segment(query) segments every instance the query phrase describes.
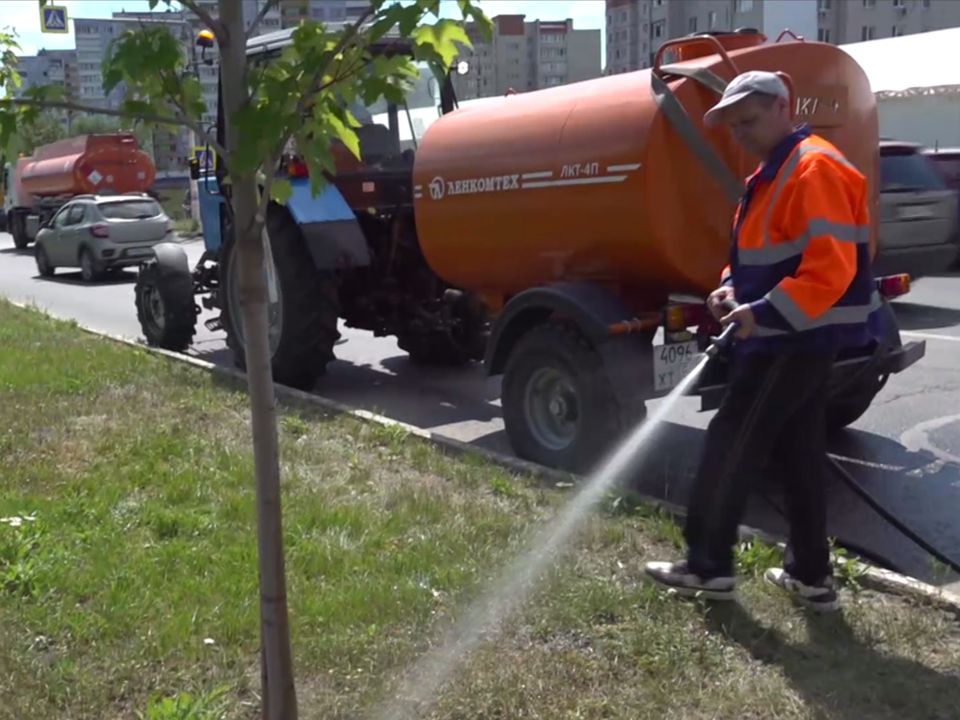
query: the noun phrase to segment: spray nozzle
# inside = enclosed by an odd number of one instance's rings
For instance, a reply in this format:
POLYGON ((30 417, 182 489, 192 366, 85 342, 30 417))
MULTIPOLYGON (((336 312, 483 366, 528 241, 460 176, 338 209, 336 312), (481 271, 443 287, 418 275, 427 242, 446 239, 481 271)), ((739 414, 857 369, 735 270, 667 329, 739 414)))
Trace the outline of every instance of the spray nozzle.
MULTIPOLYGON (((709 357, 713 358, 722 350, 729 346, 734 339, 734 334, 739 327, 739 323, 733 322, 726 326, 719 336, 711 337, 711 343, 704 353, 709 357)), ((729 313, 738 307, 738 303, 732 300, 728 299, 721 302, 721 307, 729 313)))

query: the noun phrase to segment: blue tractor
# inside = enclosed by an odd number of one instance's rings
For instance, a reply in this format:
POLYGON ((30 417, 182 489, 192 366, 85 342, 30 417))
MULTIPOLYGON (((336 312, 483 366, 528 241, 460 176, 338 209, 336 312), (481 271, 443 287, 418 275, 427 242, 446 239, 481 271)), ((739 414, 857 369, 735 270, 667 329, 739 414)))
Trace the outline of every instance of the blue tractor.
MULTIPOLYGON (((282 159, 282 175, 290 179, 294 193, 285 205, 270 203, 263 233, 269 302, 269 332, 274 382, 310 390, 334 358, 334 347, 341 339, 338 322, 382 336, 394 336, 415 363, 453 365, 482 360, 490 326, 481 304, 437 278, 427 265, 417 242, 413 205, 413 158, 418 141, 430 121, 457 107, 449 75, 438 82, 424 62, 418 81, 402 105, 380 101, 373 106, 351 108, 363 127, 357 128, 361 157, 353 167, 340 168, 316 198, 312 197, 305 167, 293 154, 282 159)), ((192 344, 202 306, 220 313, 205 323, 209 330, 223 330, 238 367, 244 368, 244 345, 236 267, 236 244, 231 227, 230 188, 220 167, 205 172, 192 162, 191 172, 198 185, 205 253, 192 270, 183 248, 173 242, 159 245, 139 270, 135 291, 138 320, 149 345, 183 353, 192 344)), ((251 63, 268 62, 291 42, 292 29, 252 38, 246 50, 251 63)), ((373 52, 410 53, 410 47, 390 37, 373 52)), ((217 139, 225 138, 223 112, 218 111, 217 139)))

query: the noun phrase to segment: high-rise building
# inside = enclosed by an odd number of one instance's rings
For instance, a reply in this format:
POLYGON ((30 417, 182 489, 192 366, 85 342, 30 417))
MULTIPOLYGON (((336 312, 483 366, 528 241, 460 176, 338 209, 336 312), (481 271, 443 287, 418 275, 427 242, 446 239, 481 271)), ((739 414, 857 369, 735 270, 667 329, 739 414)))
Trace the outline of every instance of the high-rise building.
MULTIPOLYGON (((30 88, 49 85, 62 86, 66 101, 77 102, 79 83, 77 56, 76 50, 51 50, 43 49, 33 56, 21 56, 17 58, 17 68, 21 78, 21 86, 11 92, 15 96, 20 96, 30 88)), ((52 110, 51 114, 59 119, 66 131, 68 127, 72 113, 59 110, 52 110)))
POLYGON ((500 15, 493 18, 494 28, 490 43, 483 41, 476 27, 469 23, 466 29, 474 48, 463 48, 457 62, 466 62, 467 70, 465 74, 454 73, 454 86, 459 100, 467 100, 500 95, 510 90, 524 92, 599 77, 601 73, 601 30, 575 30, 572 20, 548 21, 526 21, 524 15, 500 15))
MULTIPOLYGON (((120 106, 126 90, 122 85, 112 90, 109 94, 104 91, 101 68, 111 42, 128 31, 149 25, 161 25, 167 27, 180 42, 187 57, 192 50, 194 41, 192 29, 180 12, 170 12, 161 13, 138 13, 118 12, 111 18, 100 19, 86 18, 74 18, 75 41, 80 80, 78 101, 85 106, 115 108, 120 106)), ((186 130, 173 131, 163 129, 152 132, 152 142, 154 159, 158 172, 177 171, 185 168, 190 155, 188 134, 186 130)))
POLYGON ((774 39, 785 28, 813 39, 839 45, 886 37, 893 37, 960 26, 960 0, 789 0, 632 0, 606 0, 606 25, 607 73, 618 73, 650 67, 658 48, 668 40, 704 31, 728 31, 740 28, 755 28, 774 39))
POLYGON ((311 20, 323 22, 343 22, 358 18, 370 5, 369 0, 280 0, 281 16, 281 24, 283 28, 293 27, 303 20, 311 20))

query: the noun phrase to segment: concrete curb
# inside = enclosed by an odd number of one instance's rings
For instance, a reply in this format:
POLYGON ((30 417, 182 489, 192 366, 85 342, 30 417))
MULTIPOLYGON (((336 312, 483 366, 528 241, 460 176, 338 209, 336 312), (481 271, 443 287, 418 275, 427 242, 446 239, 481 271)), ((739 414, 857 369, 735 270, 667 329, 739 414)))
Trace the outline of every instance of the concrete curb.
MULTIPOLYGON (((409 434, 427 441, 454 455, 479 455, 490 463, 517 473, 532 476, 551 482, 558 487, 571 487, 577 482, 577 476, 481 447, 474 446, 403 422, 283 385, 275 384, 275 396, 289 398, 339 414, 350 415, 364 421, 402 429, 409 434)), ((879 592, 907 597, 927 604, 960 617, 960 596, 910 577, 862 563, 854 565, 860 585, 879 592)), ((187 364, 205 371, 245 382, 246 375, 236 369, 214 364, 196 357, 152 347, 139 342, 93 329, 78 323, 80 329, 90 334, 187 364)), ((785 547, 782 539, 755 528, 741 525, 739 535, 744 540, 758 539, 768 544, 785 547)), ((642 495, 635 495, 636 499, 647 505, 659 508, 676 518, 683 518, 686 512, 684 507, 642 495)), ((38 310, 34 305, 8 301, 21 309, 38 310)))

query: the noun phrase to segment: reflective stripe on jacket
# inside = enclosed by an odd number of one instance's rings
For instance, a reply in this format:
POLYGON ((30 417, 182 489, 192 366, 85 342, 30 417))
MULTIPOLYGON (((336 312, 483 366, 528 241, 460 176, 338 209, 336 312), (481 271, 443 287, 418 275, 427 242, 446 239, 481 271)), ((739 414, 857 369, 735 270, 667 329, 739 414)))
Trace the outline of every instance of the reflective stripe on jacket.
POLYGON ((866 178, 831 144, 802 126, 782 143, 763 166, 748 179, 746 191, 735 214, 730 266, 725 268, 720 282, 734 285, 737 302, 751 304, 757 323, 753 336, 741 345, 745 351, 835 351, 843 347, 865 345, 875 336, 881 303, 870 268, 868 190, 866 178))

